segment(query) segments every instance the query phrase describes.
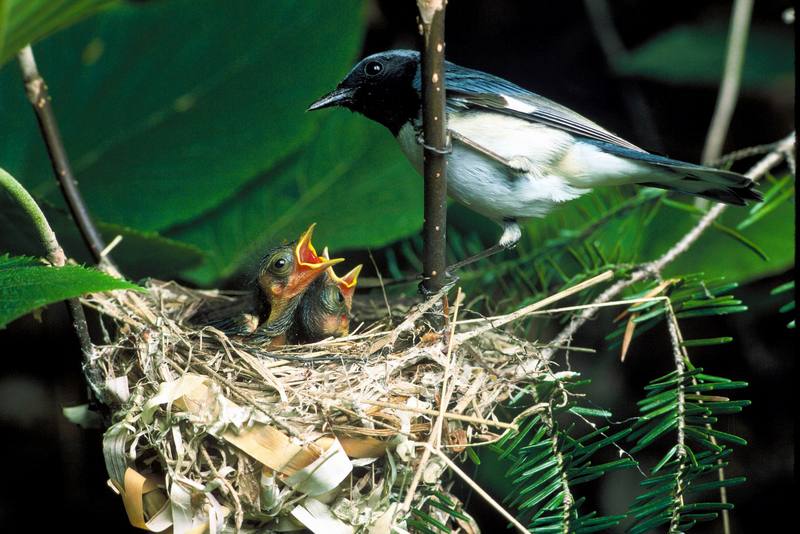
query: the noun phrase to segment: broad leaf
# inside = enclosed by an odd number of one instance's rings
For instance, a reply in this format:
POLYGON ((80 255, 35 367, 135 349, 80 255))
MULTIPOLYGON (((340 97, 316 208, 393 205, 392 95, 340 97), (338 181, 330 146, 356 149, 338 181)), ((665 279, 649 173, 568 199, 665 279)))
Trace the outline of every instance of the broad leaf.
POLYGON ((117 2, 119 0, 0 0, 0 65, 4 64, 22 48, 43 38, 56 31, 80 20, 101 9, 117 2))
MULTIPOLYGON (((314 220, 319 223, 317 235, 332 248, 378 246, 415 231, 421 223, 421 180, 404 160, 390 135, 365 120, 338 109, 305 114, 308 104, 335 85, 355 60, 363 33, 363 4, 362 0, 301 2, 241 0, 222 3, 205 0, 164 0, 143 5, 119 7, 50 38, 35 49, 41 70, 47 79, 73 166, 92 213, 98 220, 142 231, 155 232, 199 246, 209 259, 205 267, 190 273, 197 282, 210 283, 230 274, 269 243, 292 238, 314 220)), ((0 73, 0 120, 14 136, 0 147, 0 162, 23 179, 35 197, 61 206, 61 200, 15 70, 0 73)), ((0 247, 11 248, 4 237, 0 235, 0 247)))
MULTIPOLYGON (((196 267, 201 264, 206 256, 197 247, 167 238, 154 232, 145 232, 125 227, 94 220, 106 243, 111 243, 118 235, 122 238, 110 253, 125 275, 133 279, 148 277, 170 278, 183 270, 196 267)), ((15 254, 34 256, 41 253, 41 247, 35 230, 30 223, 28 216, 0 192, 0 228, 10 229, 0 234, 0 250, 11 251, 15 254)), ((93 259, 75 225, 64 210, 45 203, 39 203, 51 227, 56 228, 59 242, 69 257, 80 263, 92 263, 93 259)))
POLYGON ((61 267, 46 266, 34 258, 3 255, 0 258, 0 327, 3 327, 11 321, 45 305, 88 293, 122 289, 142 289, 126 281, 112 277, 98 270, 72 265, 61 267))

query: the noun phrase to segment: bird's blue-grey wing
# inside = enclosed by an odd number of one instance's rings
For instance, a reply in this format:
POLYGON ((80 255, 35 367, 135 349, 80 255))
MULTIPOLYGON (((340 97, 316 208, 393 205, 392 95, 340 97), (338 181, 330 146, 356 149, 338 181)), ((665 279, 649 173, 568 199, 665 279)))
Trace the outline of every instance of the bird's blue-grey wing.
POLYGON ((646 151, 606 130, 590 120, 563 106, 503 79, 486 73, 461 67, 448 62, 446 66, 447 105, 452 109, 480 109, 500 113, 551 126, 581 137, 615 145, 639 152, 646 151))

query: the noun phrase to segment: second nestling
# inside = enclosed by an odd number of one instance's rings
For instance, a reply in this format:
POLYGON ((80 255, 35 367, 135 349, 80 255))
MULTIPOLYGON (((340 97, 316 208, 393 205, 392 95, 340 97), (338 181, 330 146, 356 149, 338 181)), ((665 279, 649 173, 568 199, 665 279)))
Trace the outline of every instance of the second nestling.
POLYGON ((345 260, 341 258, 329 259, 326 247, 322 257, 318 255, 311 241, 314 223, 295 241, 271 248, 261 260, 250 291, 234 302, 201 308, 189 319, 195 326, 212 326, 232 336, 240 336, 251 342, 263 343, 270 347, 291 343, 295 344, 315 342, 330 337, 339 337, 349 334, 350 312, 358 276, 362 266, 358 266, 340 278, 333 271, 332 266, 345 260))

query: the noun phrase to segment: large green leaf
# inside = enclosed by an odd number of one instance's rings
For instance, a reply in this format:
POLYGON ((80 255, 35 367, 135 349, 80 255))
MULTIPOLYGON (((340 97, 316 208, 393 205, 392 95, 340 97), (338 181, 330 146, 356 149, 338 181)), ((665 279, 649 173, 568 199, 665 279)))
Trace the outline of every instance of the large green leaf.
POLYGON ((215 254, 204 267, 191 273, 198 282, 209 282, 217 275, 228 276, 259 254, 270 244, 297 237, 312 222, 319 223, 314 238, 316 244, 329 246, 333 252, 346 248, 385 245, 419 229, 422 221, 422 181, 406 160, 397 157, 397 145, 385 129, 358 116, 341 111, 331 111, 314 143, 288 158, 276 170, 263 174, 237 195, 198 221, 167 233, 170 237, 195 244, 202 250, 214 250, 215 254))
MULTIPOLYGON (((715 85, 720 82, 727 46, 727 27, 719 25, 679 25, 658 35, 626 56, 615 62, 614 67, 620 73, 639 76, 669 83, 715 85)), ((742 75, 742 83, 745 88, 763 87, 781 80, 794 80, 794 49, 792 33, 782 28, 755 26, 750 31, 742 75)))
POLYGON ((122 289, 142 289, 126 281, 115 278, 97 270, 74 265, 59 267, 44 266, 39 260, 28 257, 13 257, 4 254, 0 258, 0 329, 16 318, 20 317, 42 306, 88 293, 122 289))
POLYGON ((117 0, 0 0, 0 65, 2 65, 27 44, 33 43, 56 31, 69 25, 87 16, 100 9, 117 2, 117 0))
MULTIPOLYGON (((421 222, 420 183, 388 135, 362 118, 350 118, 344 110, 305 114, 306 105, 334 86, 354 61, 363 32, 363 1, 210 1, 166 0, 142 6, 124 6, 91 19, 42 43, 35 51, 49 86, 76 174, 93 215, 101 221, 143 231, 155 231, 199 246, 209 259, 207 266, 192 273, 196 280, 208 283, 235 270, 271 240, 289 239, 314 220, 320 223, 318 235, 335 248, 382 244, 416 230, 421 222)), ((0 117, 6 130, 14 133, 10 143, 0 143, 0 162, 23 179, 36 198, 60 206, 61 200, 16 73, 9 68, 0 73, 0 117)), ((11 247, 0 235, 0 247, 11 247)))
MULTIPOLYGON (((154 232, 145 232, 122 226, 94 220, 106 243, 109 243, 119 235, 122 239, 112 250, 112 256, 129 278, 136 279, 146 277, 171 277, 183 270, 196 267, 206 258, 202 251, 192 245, 169 239, 154 232)), ((9 230, 0 233, 0 250, 12 250, 16 254, 35 256, 41 253, 41 246, 34 227, 30 222, 29 217, 0 191, 0 228, 9 230)), ((76 226, 64 210, 45 203, 39 203, 51 227, 56 228, 59 242, 69 257, 81 263, 89 263, 93 261, 76 226)))

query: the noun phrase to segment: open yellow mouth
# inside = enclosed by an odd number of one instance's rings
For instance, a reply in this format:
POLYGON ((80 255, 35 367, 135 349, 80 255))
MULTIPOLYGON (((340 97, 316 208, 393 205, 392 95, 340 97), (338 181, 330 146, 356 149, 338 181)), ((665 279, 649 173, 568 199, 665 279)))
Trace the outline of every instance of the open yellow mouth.
MULTIPOLYGON (((338 276, 330 266, 327 270, 329 276, 345 294, 353 292, 355 287, 357 284, 358 276, 364 266, 360 264, 357 266, 342 277, 338 276)), ((323 249, 322 258, 329 259, 329 252, 327 246, 323 249)))
POLYGON ((299 268, 317 270, 324 269, 341 262, 345 260, 342 258, 329 259, 326 257, 320 257, 316 252, 311 240, 316 223, 312 223, 299 239, 295 248, 295 256, 297 260, 297 264, 299 268))

